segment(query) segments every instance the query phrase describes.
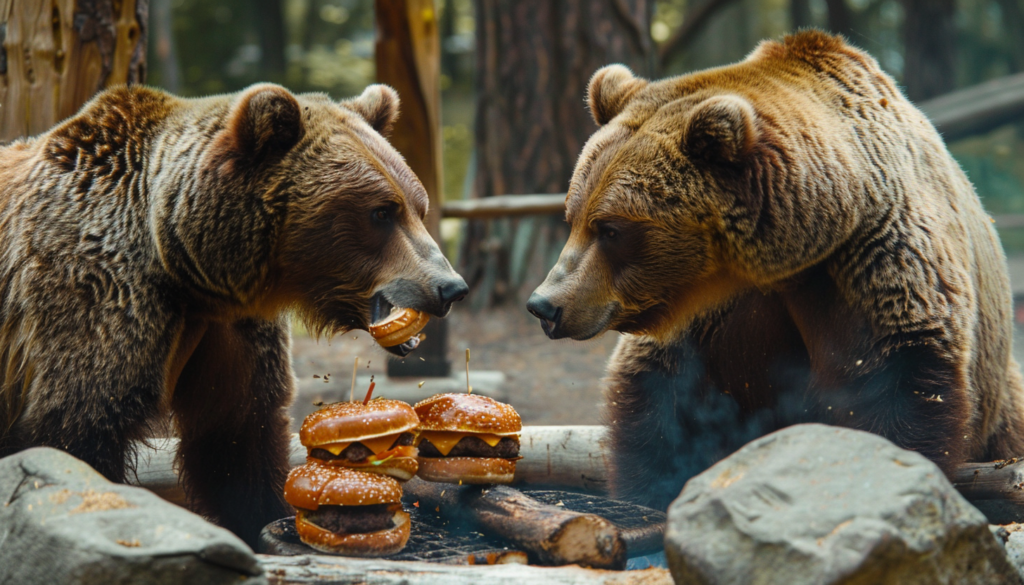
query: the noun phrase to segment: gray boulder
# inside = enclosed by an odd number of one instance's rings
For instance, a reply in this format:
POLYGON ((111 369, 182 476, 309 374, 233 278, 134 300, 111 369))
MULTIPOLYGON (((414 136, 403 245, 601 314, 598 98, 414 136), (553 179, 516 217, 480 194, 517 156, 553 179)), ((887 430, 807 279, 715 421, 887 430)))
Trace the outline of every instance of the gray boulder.
POLYGON ((936 466, 921 455, 901 449, 875 434, 843 428, 811 424, 790 427, 752 442, 688 482, 670 508, 666 539, 666 556, 676 584, 832 584, 856 585, 1016 584, 1022 582, 981 513, 959 495, 936 466))
POLYGON ((251 550, 238 537, 177 506, 170 504, 144 489, 111 483, 83 462, 59 450, 35 447, 0 460, 0 582, 23 585, 84 584, 123 585, 134 584, 246 584, 267 583, 251 550))

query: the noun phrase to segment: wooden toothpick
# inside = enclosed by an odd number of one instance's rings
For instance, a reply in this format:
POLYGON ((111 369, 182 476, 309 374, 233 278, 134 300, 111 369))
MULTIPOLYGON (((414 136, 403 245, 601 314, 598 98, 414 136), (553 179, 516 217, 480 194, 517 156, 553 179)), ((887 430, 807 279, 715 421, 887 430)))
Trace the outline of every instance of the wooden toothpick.
POLYGON ((350 402, 354 402, 354 389, 358 368, 359 360, 359 356, 355 357, 355 361, 353 370, 352 377, 350 392, 350 402))
POLYGON ((466 358, 466 373, 467 393, 470 394, 472 393, 472 387, 469 382, 469 371, 470 353, 470 349, 466 348, 465 354, 466 358))

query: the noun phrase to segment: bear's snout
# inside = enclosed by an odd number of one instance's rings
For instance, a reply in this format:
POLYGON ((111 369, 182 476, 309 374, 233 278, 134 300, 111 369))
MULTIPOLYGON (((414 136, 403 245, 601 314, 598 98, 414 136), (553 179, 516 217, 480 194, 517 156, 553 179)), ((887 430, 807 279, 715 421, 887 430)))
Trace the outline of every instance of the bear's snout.
POLYGON ((527 304, 527 308, 530 313, 541 320, 542 329, 549 338, 553 339, 560 320, 562 311, 560 307, 556 307, 548 298, 541 295, 535 291, 528 300, 527 304))

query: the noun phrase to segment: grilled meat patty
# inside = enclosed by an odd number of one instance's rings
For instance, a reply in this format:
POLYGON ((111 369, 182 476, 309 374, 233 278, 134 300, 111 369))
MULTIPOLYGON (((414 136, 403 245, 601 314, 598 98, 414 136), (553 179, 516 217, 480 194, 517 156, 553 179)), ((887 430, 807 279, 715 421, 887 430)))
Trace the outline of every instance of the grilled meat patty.
MULTIPOLYGON (((315 448, 310 451, 310 456, 325 461, 343 459, 354 462, 362 461, 375 454, 372 451, 361 443, 355 442, 339 453, 339 455, 334 455, 325 449, 315 448)), ((400 446, 409 446, 413 444, 414 436, 412 433, 402 433, 391 446, 390 449, 400 446)))
POLYGON ((306 518, 309 522, 335 533, 340 534, 373 532, 392 528, 394 524, 393 519, 395 512, 391 509, 394 505, 384 504, 356 506, 320 506, 316 511, 307 511, 306 518))
MULTIPOLYGON (((503 437, 497 445, 492 447, 478 437, 472 436, 466 436, 457 443, 448 454, 449 457, 462 456, 469 457, 512 458, 518 457, 520 444, 518 438, 510 437, 503 437)), ((426 439, 421 439, 418 447, 420 457, 444 457, 438 449, 426 439)))

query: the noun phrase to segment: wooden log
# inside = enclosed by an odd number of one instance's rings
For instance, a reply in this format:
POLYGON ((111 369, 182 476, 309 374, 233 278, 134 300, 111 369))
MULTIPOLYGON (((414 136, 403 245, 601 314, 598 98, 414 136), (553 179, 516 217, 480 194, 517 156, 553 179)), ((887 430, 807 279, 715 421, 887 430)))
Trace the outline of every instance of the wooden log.
POLYGON ((549 214, 564 214, 566 193, 557 194, 499 195, 483 198, 446 202, 442 208, 442 217, 476 219, 489 219, 502 217, 549 214))
MULTIPOLYGON (((606 484, 606 467, 601 443, 604 436, 604 426, 525 426, 521 434, 521 459, 517 464, 515 483, 519 484, 574 488, 599 494, 604 492, 606 484)), ((178 438, 156 438, 134 445, 138 455, 135 475, 130 477, 130 482, 147 488, 167 500, 180 505, 185 501, 173 463, 178 443, 178 438)), ((297 433, 291 435, 289 463, 297 467, 305 462, 307 452, 298 439, 297 433)))
POLYGON ((1015 458, 1009 460, 981 463, 965 463, 957 469, 953 482, 954 486, 965 498, 986 515, 990 523, 997 524, 1017 523, 1024 522, 1024 458, 1015 458))
POLYGON ((605 442, 606 428, 599 425, 573 426, 525 426, 521 435, 521 460, 517 462, 514 484, 520 485, 568 487, 599 494, 607 493, 607 467, 605 442))
POLYGON ((627 572, 587 569, 573 566, 559 567, 539 567, 514 564, 461 566, 430 563, 359 559, 345 557, 320 555, 296 556, 279 556, 257 555, 271 585, 325 584, 338 585, 371 583, 375 585, 478 585, 482 583, 541 583, 553 585, 671 585, 673 581, 667 569, 655 568, 627 572))
POLYGON ((984 132, 1024 116, 1024 72, 993 80, 947 94, 919 103, 918 106, 928 117, 947 141, 953 140, 984 132))
POLYGON ((620 569, 625 568, 627 547, 617 528, 605 519, 593 514, 583 514, 540 503, 515 489, 505 486, 479 486, 433 483, 414 478, 404 485, 405 492, 419 499, 421 507, 433 508, 455 521, 464 521, 484 532, 500 535, 528 552, 535 561, 547 565, 577 564, 593 568, 620 569))

